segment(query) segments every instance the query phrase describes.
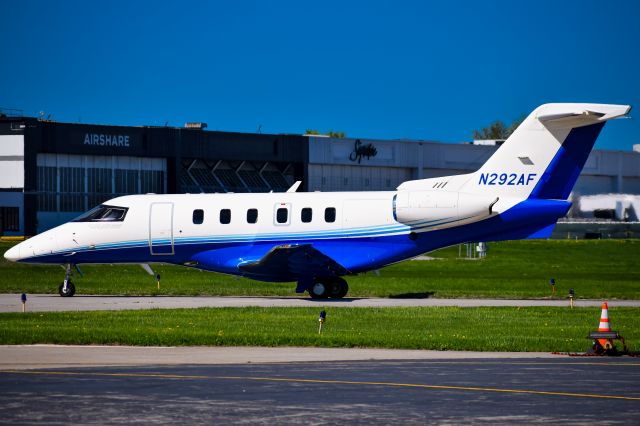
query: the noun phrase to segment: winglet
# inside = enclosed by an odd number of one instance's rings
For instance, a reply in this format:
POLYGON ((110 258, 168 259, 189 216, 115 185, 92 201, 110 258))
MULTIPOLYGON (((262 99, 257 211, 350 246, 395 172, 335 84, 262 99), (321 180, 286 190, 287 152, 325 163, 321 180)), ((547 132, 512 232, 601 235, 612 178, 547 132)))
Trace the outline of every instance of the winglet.
POLYGON ((290 193, 296 192, 300 185, 301 185, 302 181, 297 181, 285 192, 290 193))

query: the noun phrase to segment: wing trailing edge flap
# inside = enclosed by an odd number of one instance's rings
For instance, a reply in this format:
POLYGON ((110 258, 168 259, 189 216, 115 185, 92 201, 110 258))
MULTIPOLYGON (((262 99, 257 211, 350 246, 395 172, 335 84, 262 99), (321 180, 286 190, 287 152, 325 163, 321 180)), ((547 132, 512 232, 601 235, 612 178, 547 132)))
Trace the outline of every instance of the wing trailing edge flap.
POLYGON ((273 248, 258 261, 239 265, 239 269, 245 272, 258 275, 276 277, 291 277, 292 280, 302 276, 335 276, 348 274, 349 271, 330 257, 317 250, 310 244, 302 244, 298 245, 281 245, 273 248))

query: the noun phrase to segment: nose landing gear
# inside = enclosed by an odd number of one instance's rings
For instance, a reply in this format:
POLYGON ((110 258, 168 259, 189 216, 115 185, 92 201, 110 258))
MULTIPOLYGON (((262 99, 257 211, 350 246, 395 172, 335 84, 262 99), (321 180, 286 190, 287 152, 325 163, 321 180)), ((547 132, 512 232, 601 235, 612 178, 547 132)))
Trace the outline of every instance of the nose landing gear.
POLYGON ((67 264, 64 268, 65 268, 65 277, 63 282, 58 288, 59 295, 63 297, 70 297, 74 295, 76 290, 74 285, 71 280, 72 273, 71 264, 67 264))

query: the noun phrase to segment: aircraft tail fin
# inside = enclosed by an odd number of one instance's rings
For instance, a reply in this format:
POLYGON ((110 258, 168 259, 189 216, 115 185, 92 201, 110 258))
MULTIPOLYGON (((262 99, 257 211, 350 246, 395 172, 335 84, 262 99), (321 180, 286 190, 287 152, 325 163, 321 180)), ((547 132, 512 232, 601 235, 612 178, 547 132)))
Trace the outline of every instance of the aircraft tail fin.
POLYGON ((627 115, 632 107, 625 105, 569 103, 565 104, 546 104, 539 107, 530 114, 504 143, 477 172, 467 175, 469 178, 459 192, 471 193, 494 194, 501 197, 552 199, 567 199, 585 163, 602 128, 607 120, 627 115))

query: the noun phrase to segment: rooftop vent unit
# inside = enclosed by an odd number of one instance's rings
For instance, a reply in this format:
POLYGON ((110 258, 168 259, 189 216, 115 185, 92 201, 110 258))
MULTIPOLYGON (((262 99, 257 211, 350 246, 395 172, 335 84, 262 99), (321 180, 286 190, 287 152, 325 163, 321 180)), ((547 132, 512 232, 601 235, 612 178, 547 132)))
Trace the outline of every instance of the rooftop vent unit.
POLYGON ((498 146, 502 145, 505 141, 506 140, 494 139, 485 139, 483 140, 475 140, 471 143, 474 145, 491 146, 498 146))
POLYGON ((199 122, 187 122, 184 127, 188 129, 197 129, 202 130, 206 128, 207 128, 207 123, 199 122))

